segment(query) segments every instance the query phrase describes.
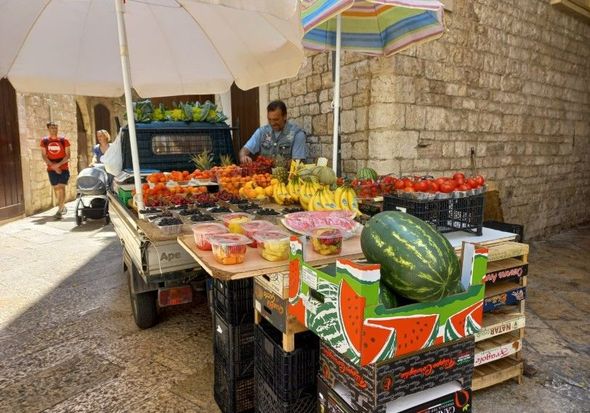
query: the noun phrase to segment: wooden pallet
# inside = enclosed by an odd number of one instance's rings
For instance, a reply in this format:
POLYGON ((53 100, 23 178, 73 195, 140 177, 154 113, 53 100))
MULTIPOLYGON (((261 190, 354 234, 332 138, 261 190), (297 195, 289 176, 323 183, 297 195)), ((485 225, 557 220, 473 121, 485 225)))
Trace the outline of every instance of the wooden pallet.
POLYGON ((521 257, 521 259, 524 263, 528 263, 529 245, 512 241, 507 241, 498 244, 489 246, 488 249, 488 265, 495 261, 504 260, 510 258, 521 257))
POLYGON ((472 384, 472 390, 476 391, 514 378, 520 385, 522 382, 524 367, 524 362, 516 357, 508 357, 475 367, 472 384))
POLYGON ((520 330, 524 333, 525 321, 525 315, 518 312, 512 312, 508 313, 490 313, 484 314, 483 326, 481 330, 475 334, 475 341, 477 342, 489 339, 493 337, 515 331, 520 330))
POLYGON ((525 330, 521 329, 520 330, 497 336, 491 338, 483 341, 479 341, 476 345, 474 363, 476 367, 488 363, 511 356, 515 356, 518 360, 519 356, 517 354, 522 348, 522 338, 525 330))
MULTIPOLYGON (((282 345, 284 352, 291 352, 295 350, 295 334, 305 331, 307 331, 307 328, 299 323, 293 316, 288 316, 286 323, 286 331, 282 331, 283 336, 282 345)), ((271 318, 265 316, 264 312, 260 312, 255 308, 255 323, 259 324, 262 318, 266 319, 268 321, 276 327, 273 323, 271 318)))

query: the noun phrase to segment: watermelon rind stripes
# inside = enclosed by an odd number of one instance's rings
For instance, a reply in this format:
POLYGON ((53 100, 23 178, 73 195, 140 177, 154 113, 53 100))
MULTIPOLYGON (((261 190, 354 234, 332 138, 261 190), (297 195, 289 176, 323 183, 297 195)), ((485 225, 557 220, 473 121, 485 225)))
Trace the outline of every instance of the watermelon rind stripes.
POLYGON ((448 240, 427 223, 411 215, 395 211, 386 211, 372 217, 366 225, 361 235, 361 246, 365 255, 370 262, 381 264, 382 268, 381 274, 382 280, 386 285, 401 295, 420 302, 438 300, 457 291, 457 286, 460 282, 461 272, 460 265, 453 248, 448 240))

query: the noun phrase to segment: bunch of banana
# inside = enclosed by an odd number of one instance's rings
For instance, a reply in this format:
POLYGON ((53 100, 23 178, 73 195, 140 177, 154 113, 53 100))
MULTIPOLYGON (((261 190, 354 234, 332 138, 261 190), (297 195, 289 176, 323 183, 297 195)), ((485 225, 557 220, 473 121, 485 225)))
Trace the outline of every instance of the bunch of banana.
POLYGON ((320 187, 315 179, 306 179, 300 186, 299 197, 299 201, 303 209, 309 210, 309 204, 312 197, 320 187))
POLYGON ((326 186, 324 186, 317 190, 310 200, 309 205, 309 210, 314 211, 332 211, 341 209, 336 205, 335 198, 335 193, 326 186))
POLYGON ((293 176, 295 177, 290 178, 288 183, 287 186, 287 190, 290 196, 292 201, 296 202, 299 201, 301 182, 300 178, 297 176, 293 176))
POLYGON ((283 182, 280 182, 273 186, 273 198, 276 203, 280 205, 283 205, 291 202, 291 197, 287 189, 287 185, 283 182))
POLYGON ((334 193, 335 198, 335 202, 339 209, 344 210, 354 211, 357 215, 362 215, 358 207, 358 202, 356 194, 353 188, 349 186, 345 185, 337 188, 334 193))

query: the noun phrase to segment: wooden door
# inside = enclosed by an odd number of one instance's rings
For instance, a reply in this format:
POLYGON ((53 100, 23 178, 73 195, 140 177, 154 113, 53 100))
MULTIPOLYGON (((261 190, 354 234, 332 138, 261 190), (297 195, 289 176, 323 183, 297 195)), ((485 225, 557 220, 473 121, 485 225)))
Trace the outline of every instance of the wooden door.
POLYGON ((241 90, 233 83, 231 90, 231 100, 232 122, 233 127, 237 128, 239 132, 234 135, 234 150, 237 157, 239 151, 260 125, 259 115, 259 89, 255 88, 245 91, 241 90))
POLYGON ((24 199, 22 177, 18 122, 15 90, 6 78, 0 79, 0 149, 0 190, 0 220, 16 217, 24 213, 24 199))
MULTIPOLYGON (((111 117, 110 112, 108 108, 102 104, 97 104, 94 108, 95 127, 95 131, 102 130, 106 130, 112 137, 111 128, 111 117)), ((94 136, 93 142, 96 138, 94 136)))
POLYGON ((76 104, 77 131, 77 142, 78 160, 77 164, 78 172, 85 168, 89 165, 90 161, 88 157, 88 142, 86 130, 84 124, 83 118, 78 104, 76 104))

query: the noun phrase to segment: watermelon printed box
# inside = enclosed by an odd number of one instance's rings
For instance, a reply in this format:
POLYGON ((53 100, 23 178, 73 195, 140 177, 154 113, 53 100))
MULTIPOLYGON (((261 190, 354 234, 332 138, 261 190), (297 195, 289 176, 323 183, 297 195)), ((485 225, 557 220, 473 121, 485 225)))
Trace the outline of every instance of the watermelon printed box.
POLYGON ((465 242, 463 248, 462 283, 466 291, 436 301, 411 304, 387 310, 379 300, 380 265, 374 264, 359 264, 339 258, 334 265, 316 269, 306 264, 302 255, 303 248, 300 240, 296 237, 291 238, 289 292, 289 312, 304 326, 313 331, 333 348, 354 363, 362 366, 410 353, 435 345, 459 339, 478 332, 482 327, 484 288, 483 280, 487 266, 487 250, 465 242))
POLYGON ((458 382, 461 388, 470 388, 473 374, 475 345, 473 336, 437 346, 408 355, 360 367, 352 363, 346 358, 336 352, 322 340, 320 347, 320 376, 331 388, 342 386, 350 395, 350 403, 357 411, 368 412, 380 412, 380 406, 384 408, 387 403, 418 392, 451 382, 458 382))
POLYGON ((321 413, 388 413, 393 411, 396 413, 448 413, 452 412, 469 413, 473 410, 471 409, 472 401, 472 393, 470 388, 466 388, 455 390, 451 390, 447 393, 441 396, 433 398, 428 397, 429 392, 445 393, 448 388, 454 389, 456 386, 450 385, 448 386, 444 385, 417 393, 389 403, 385 405, 380 405, 374 410, 362 410, 356 407, 351 406, 351 402, 348 398, 349 394, 343 395, 336 391, 336 388, 330 388, 325 381, 320 378, 318 380, 318 401, 321 413), (423 402, 427 397, 429 401, 423 402))

